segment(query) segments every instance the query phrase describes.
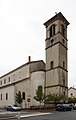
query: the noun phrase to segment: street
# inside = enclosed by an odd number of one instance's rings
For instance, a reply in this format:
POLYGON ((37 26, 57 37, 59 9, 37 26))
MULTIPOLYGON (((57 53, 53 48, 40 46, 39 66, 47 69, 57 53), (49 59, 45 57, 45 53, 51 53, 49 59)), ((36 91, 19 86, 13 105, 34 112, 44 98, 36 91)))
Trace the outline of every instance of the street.
POLYGON ((47 115, 48 114, 43 115, 35 116, 27 118, 23 118, 22 120, 76 120, 76 111, 72 111, 62 112, 56 112, 56 111, 52 113, 47 115))
POLYGON ((4 111, 0 111, 0 120, 19 120, 17 119, 24 120, 76 120, 76 110, 71 110, 73 111, 59 112, 55 111, 51 112, 43 112, 45 113, 41 112, 34 111, 30 112, 32 111, 28 112, 23 112, 25 111, 18 112, 14 112, 4 111))

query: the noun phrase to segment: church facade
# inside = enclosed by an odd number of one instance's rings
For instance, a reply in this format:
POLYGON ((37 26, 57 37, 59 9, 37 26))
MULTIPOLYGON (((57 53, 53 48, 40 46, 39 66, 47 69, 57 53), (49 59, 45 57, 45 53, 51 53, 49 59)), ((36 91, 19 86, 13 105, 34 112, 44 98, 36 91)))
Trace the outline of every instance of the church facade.
POLYGON ((46 28, 46 32, 45 47, 45 56, 46 60, 45 64, 43 60, 33 61, 32 62, 30 56, 28 62, 17 68, 4 75, 0 77, 0 107, 4 107, 9 104, 16 104, 16 94, 19 90, 20 91, 23 99, 22 106, 22 108, 28 108, 28 97, 30 100, 29 106, 38 105, 40 104, 32 98, 36 95, 36 91, 40 85, 41 87, 42 85, 43 91, 46 95, 50 93, 61 94, 68 96, 68 77, 67 58, 67 49, 68 51, 67 44, 68 40, 67 39, 67 25, 68 27, 69 23, 60 11, 58 14, 57 14, 46 22, 44 24, 46 28))

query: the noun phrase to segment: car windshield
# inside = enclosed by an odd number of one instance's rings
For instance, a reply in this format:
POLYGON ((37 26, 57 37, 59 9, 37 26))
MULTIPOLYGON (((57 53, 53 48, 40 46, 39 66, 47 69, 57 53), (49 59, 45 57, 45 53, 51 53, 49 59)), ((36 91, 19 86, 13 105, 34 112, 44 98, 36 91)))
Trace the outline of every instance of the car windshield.
POLYGON ((62 106, 62 104, 57 104, 57 106, 62 106))
POLYGON ((19 107, 17 105, 13 105, 15 107, 19 107))

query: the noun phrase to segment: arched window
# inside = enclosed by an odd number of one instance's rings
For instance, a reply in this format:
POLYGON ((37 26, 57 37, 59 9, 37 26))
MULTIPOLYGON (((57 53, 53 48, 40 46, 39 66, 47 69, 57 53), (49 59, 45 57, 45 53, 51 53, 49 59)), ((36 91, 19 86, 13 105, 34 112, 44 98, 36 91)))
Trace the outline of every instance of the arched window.
POLYGON ((38 86, 38 90, 42 91, 42 86, 40 86, 42 85, 38 86))
POLYGON ((22 98, 25 99, 25 92, 22 92, 22 98))
POLYGON ((55 28, 55 24, 51 26, 50 29, 50 37, 54 36, 56 32, 55 28))
POLYGON ((64 37, 65 34, 65 29, 63 23, 61 26, 61 32, 64 37))
POLYGON ((73 93, 70 94, 72 98, 73 94, 73 93))
POLYGON ((51 45, 53 45, 54 41, 54 39, 51 39, 51 45))

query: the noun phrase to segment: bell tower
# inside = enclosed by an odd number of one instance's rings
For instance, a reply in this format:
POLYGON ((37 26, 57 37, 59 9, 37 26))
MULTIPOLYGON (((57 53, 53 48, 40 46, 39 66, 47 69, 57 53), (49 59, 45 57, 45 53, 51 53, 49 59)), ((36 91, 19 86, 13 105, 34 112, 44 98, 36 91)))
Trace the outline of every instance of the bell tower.
POLYGON ((66 19, 62 14, 60 11, 58 14, 57 14, 46 22, 44 24, 46 28, 46 32, 45 47, 46 64, 46 73, 45 86, 45 90, 46 94, 52 93, 57 94, 59 94, 67 96, 68 92, 68 72, 67 63, 68 65, 67 60, 67 52, 68 48, 67 43, 68 42, 67 37, 67 27, 69 24, 69 23, 66 19))

